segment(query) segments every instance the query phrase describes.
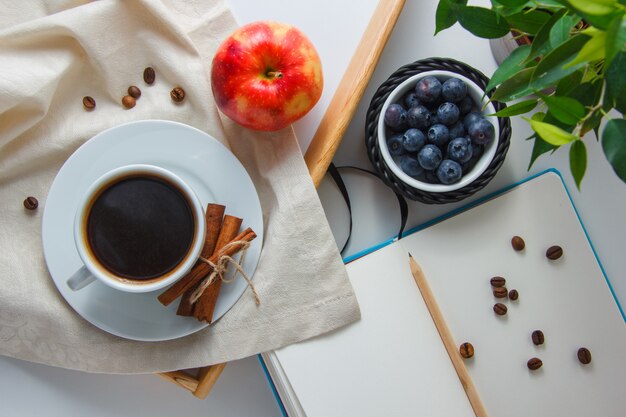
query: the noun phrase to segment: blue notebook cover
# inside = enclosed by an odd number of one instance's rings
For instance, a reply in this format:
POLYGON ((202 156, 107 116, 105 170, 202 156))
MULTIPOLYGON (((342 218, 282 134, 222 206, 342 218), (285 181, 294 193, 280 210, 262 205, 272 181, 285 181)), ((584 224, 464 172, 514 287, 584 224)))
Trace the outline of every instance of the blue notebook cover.
MULTIPOLYGON (((507 192, 520 185, 546 174, 551 173, 558 175, 580 224, 591 249, 596 260, 618 308, 623 320, 626 321, 626 317, 624 311, 617 298, 596 251, 582 222, 565 184, 559 171, 554 169, 550 169, 531 176, 524 180, 485 196, 473 202, 411 229, 404 233, 403 237, 408 236, 452 217, 460 213, 471 209, 487 201, 495 198, 507 192)), ((357 253, 348 257, 344 258, 344 263, 348 263, 360 258, 397 241, 397 237, 394 237, 357 253)), ((284 416, 287 417, 287 413, 261 355, 259 355, 260 362, 276 399, 284 416)))

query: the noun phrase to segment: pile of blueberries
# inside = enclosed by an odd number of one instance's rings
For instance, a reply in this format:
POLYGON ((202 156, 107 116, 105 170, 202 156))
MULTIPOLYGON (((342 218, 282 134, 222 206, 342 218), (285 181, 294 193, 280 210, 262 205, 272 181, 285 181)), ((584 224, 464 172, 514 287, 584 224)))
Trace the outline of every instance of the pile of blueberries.
POLYGON ((402 103, 391 104, 385 111, 384 120, 387 127, 387 145, 389 152, 402 171, 408 175, 424 182, 449 185, 458 182, 464 174, 472 169, 489 143, 493 141, 495 134, 494 126, 482 116, 476 104, 468 94, 468 86, 463 80, 453 77, 442 82, 434 76, 427 76, 418 80, 414 89, 409 91, 402 99, 402 103))

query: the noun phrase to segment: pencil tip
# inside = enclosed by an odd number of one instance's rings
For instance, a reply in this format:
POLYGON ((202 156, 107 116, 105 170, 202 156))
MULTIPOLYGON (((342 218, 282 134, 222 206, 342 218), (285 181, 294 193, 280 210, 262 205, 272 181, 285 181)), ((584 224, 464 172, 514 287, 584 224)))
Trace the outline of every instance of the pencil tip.
POLYGON ((412 258, 412 256, 410 252, 408 252, 409 257, 412 258))

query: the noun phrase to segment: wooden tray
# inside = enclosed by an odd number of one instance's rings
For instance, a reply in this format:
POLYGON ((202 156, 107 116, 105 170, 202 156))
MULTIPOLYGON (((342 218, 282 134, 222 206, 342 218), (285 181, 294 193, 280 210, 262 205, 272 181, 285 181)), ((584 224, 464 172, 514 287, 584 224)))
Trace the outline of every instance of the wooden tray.
MULTIPOLYGON (((396 23, 406 0, 379 0, 378 4, 340 83, 305 154, 305 161, 316 188, 320 184, 340 144, 344 134, 353 117, 358 105, 396 23)), ((223 363, 203 367, 193 371, 183 370, 159 373, 161 377, 191 392, 195 397, 203 399, 207 396, 227 364, 223 363)))

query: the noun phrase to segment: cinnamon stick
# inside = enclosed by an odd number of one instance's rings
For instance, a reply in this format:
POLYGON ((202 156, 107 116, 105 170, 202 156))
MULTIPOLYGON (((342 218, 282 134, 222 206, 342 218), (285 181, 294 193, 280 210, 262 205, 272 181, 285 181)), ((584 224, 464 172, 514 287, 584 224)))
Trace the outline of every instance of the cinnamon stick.
MULTIPOLYGON (((158 296, 158 300, 165 306, 168 305, 190 288, 198 283, 205 277, 212 272, 212 267, 205 262, 201 262, 196 264, 188 275, 178 281, 164 292, 158 296)), ((249 242, 255 239, 257 235, 251 228, 247 228, 228 243, 239 241, 249 242)), ((233 245, 224 252, 224 255, 231 256, 240 251, 243 245, 233 245)), ((215 263, 218 261, 219 254, 215 252, 208 261, 215 263)))
MULTIPOLYGON (((212 203, 208 203, 206 210, 205 218, 206 228, 205 241, 200 257, 208 258, 214 253, 220 232, 225 211, 225 206, 212 203)), ((191 296, 196 288, 195 286, 184 293, 179 304, 176 314, 182 316, 192 316, 194 311, 194 304, 191 303, 191 296)))
MULTIPOLYGON (((221 288, 222 280, 219 279, 212 282, 209 286, 203 293, 200 298, 196 301, 194 309, 194 316, 199 320, 211 323, 212 316, 214 311, 218 295, 221 288)), ((236 236, 242 223, 242 219, 229 215, 225 215, 219 237, 216 244, 215 249, 216 252, 220 250, 231 240, 236 236)))

